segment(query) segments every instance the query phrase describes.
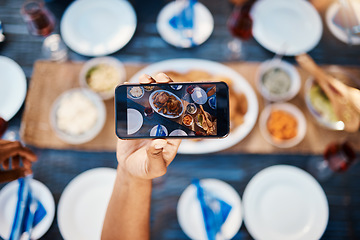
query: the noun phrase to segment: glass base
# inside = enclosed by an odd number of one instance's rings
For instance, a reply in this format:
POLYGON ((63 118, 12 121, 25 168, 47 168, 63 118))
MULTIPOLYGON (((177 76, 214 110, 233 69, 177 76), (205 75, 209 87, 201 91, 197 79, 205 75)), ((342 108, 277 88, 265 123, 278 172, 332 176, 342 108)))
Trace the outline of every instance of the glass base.
POLYGON ((310 174, 314 176, 317 180, 321 181, 325 181, 329 179, 333 174, 334 173, 330 168, 328 164, 323 158, 323 157, 318 156, 320 157, 314 157, 310 158, 307 165, 307 169, 310 174))
POLYGON ((241 40, 237 38, 233 38, 232 40, 228 42, 226 46, 229 52, 229 60, 236 60, 244 57, 243 46, 243 44, 241 40))

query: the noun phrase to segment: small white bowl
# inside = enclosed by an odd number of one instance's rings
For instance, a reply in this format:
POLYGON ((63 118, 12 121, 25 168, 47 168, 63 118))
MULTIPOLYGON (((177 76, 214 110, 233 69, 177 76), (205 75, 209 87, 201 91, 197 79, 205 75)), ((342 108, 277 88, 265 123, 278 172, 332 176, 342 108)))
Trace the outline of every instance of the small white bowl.
POLYGON ((256 82, 257 88, 263 97, 269 101, 274 102, 280 102, 287 101, 291 99, 297 95, 300 89, 301 85, 301 79, 299 74, 297 70, 294 66, 289 63, 282 60, 278 60, 268 60, 264 62, 258 67, 256 75, 256 82), (281 95, 271 93, 263 84, 262 80, 265 73, 272 68, 279 68, 284 71, 289 75, 291 81, 289 90, 283 94, 279 94, 281 95))
POLYGON ((296 145, 302 141, 305 136, 307 127, 306 120, 303 114, 295 105, 288 103, 274 103, 276 104, 271 104, 265 107, 262 112, 260 116, 260 120, 259 125, 261 133, 266 141, 275 146, 281 148, 287 148, 292 147, 296 145), (285 140, 278 140, 273 137, 269 132, 267 128, 267 122, 271 113, 274 110, 281 110, 286 112, 290 114, 297 119, 297 135, 293 138, 285 140))
POLYGON ((79 75, 80 86, 83 87, 88 88, 98 94, 102 99, 106 100, 111 98, 114 97, 115 91, 116 86, 126 81, 126 71, 123 65, 120 61, 113 57, 101 57, 97 58, 94 58, 86 62, 82 68, 79 75), (110 89, 106 91, 97 91, 91 88, 88 83, 86 77, 87 74, 89 70, 96 66, 101 64, 108 65, 114 67, 116 70, 118 74, 118 79, 116 84, 110 89))
POLYGON ((102 129, 105 123, 106 117, 106 110, 105 105, 102 99, 98 95, 91 91, 83 88, 74 88, 76 89, 71 89, 61 94, 55 101, 52 106, 50 114, 50 122, 53 129, 58 137, 65 142, 72 144, 81 144, 89 141, 95 138, 99 133, 102 129), (59 128, 57 122, 57 112, 60 106, 61 100, 67 97, 76 92, 80 92, 81 93, 94 104, 97 111, 97 119, 94 125, 89 129, 85 132, 78 135, 73 135, 66 132, 60 129, 59 128))
POLYGON ((339 120, 337 121, 332 121, 329 119, 325 117, 313 106, 310 95, 310 91, 314 84, 316 84, 313 77, 309 77, 306 81, 305 86, 304 96, 306 105, 308 109, 311 114, 319 124, 329 129, 334 130, 344 130, 345 126, 343 122, 339 120))

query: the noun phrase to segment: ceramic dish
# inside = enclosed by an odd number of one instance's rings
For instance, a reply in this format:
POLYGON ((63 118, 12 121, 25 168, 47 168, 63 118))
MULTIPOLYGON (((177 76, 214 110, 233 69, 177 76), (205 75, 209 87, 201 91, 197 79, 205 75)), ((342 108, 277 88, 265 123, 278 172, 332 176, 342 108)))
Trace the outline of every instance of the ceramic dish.
POLYGON ((91 240, 97 240, 101 238, 101 231, 107 207, 113 188, 116 176, 116 169, 108 168, 95 168, 84 172, 72 179, 61 194, 57 210, 57 221, 62 237, 67 240, 78 240, 82 239, 91 240))
POLYGON ((320 239, 327 226, 329 215, 329 208, 327 199, 324 191, 318 182, 308 173, 296 167, 284 165, 277 165, 265 169, 256 174, 249 182, 246 187, 243 194, 244 222, 248 231, 254 239, 261 240, 298 240, 302 239, 311 240, 316 240, 320 239))
MULTIPOLYGON (((341 2, 335 1, 335 2, 331 4, 328 8, 326 12, 326 23, 332 34, 338 39, 344 43, 348 43, 349 41, 348 37, 345 31, 335 24, 333 20, 335 16, 339 10, 341 6, 341 2)), ((360 18, 360 2, 358 1, 350 0, 355 14, 357 14, 357 17, 360 18)), ((352 36, 351 34, 351 44, 354 45, 359 45, 360 43, 360 35, 353 34, 352 36)))
POLYGON ((94 58, 86 62, 82 68, 80 72, 79 78, 80 82, 80 86, 88 88, 96 93, 105 100, 109 99, 114 97, 115 91, 116 86, 126 81, 126 71, 123 65, 120 61, 115 58, 111 57, 100 57, 98 58, 94 58), (106 88, 103 87, 106 86, 106 88))
POLYGON ((210 12, 202 3, 198 2, 194 5, 194 17, 193 40, 183 37, 181 31, 172 27, 169 22, 171 18, 175 16, 183 6, 184 2, 180 1, 174 1, 167 4, 160 12, 157 18, 157 29, 161 37, 168 43, 174 46, 182 48, 187 48, 192 47, 195 45, 200 45, 208 39, 212 33, 214 28, 214 21, 212 16, 210 12))
POLYGON ((321 38, 323 30, 321 18, 319 14, 309 1, 299 0, 294 0, 290 1, 286 0, 273 0, 271 1, 256 1, 251 10, 251 15, 253 19, 253 35, 257 42, 265 48, 275 53, 284 52, 286 56, 292 56, 309 51, 317 45, 321 38), (286 45, 286 50, 284 51, 284 45, 286 45))
POLYGON ((9 58, 4 56, 0 56, 0 102, 3 104, 0 104, 0 115, 4 120, 9 121, 18 111, 21 107, 24 101, 26 96, 27 86, 26 78, 24 73, 21 67, 13 60, 9 58))
POLYGON ((160 115, 167 118, 177 118, 182 115, 185 109, 184 110, 184 105, 180 98, 174 94, 168 91, 164 90, 157 90, 153 92, 152 92, 150 96, 149 97, 149 101, 150 105, 155 112, 156 112, 160 115), (160 109, 156 106, 155 107, 153 96, 157 93, 161 93, 164 92, 170 95, 170 96, 174 96, 180 103, 181 108, 181 112, 175 115, 171 114, 168 114, 158 110, 160 109))
POLYGON ((70 144, 81 144, 89 141, 96 137, 102 129, 105 123, 106 117, 106 110, 105 105, 102 100, 98 95, 91 91, 86 89, 80 88, 74 88, 76 89, 71 89, 61 94, 55 101, 52 106, 50 114, 50 122, 53 129, 58 137, 62 140, 70 144), (95 119, 93 124, 89 124, 89 128, 82 131, 77 134, 71 134, 79 129, 75 129, 75 122, 80 128, 84 127, 84 111, 79 107, 85 105, 78 105, 83 103, 85 100, 87 105, 91 103, 92 109, 91 116, 95 119), (66 126, 69 131, 64 131, 63 128, 59 127, 59 113, 61 107, 62 119, 67 122, 66 126), (61 105, 65 99, 68 103, 75 107, 71 109, 64 109, 65 107, 61 105), (77 102, 68 102, 74 100, 75 93, 77 96, 81 96, 81 98, 76 98, 77 102), (97 115, 93 117, 95 113, 97 115))
POLYGON ((276 104, 271 104, 265 107, 261 113, 259 123, 260 131, 265 140, 271 144, 277 147, 282 148, 287 148, 292 147, 296 145, 302 141, 305 136, 307 124, 306 125, 306 120, 303 114, 295 105, 288 103, 274 103, 276 104), (291 115, 295 119, 297 123, 296 130, 296 135, 289 139, 282 140, 274 138, 270 133, 268 129, 267 125, 270 115, 274 110, 279 110, 287 113, 291 115))
MULTIPOLYGON (((177 206, 177 217, 181 228, 190 239, 208 239, 206 234, 204 220, 199 200, 197 198, 197 191, 195 186, 191 184, 184 190, 179 199, 177 206)), ((228 203, 232 208, 226 220, 221 228, 222 239, 232 239, 240 229, 242 222, 242 211, 241 200, 239 195, 234 188, 225 182, 217 179, 203 179, 199 181, 203 188, 208 191, 216 197, 228 203)))
POLYGON ((259 67, 256 74, 256 81, 257 87, 262 96, 269 101, 274 102, 283 101, 287 101, 291 99, 297 95, 300 89, 301 85, 301 81, 300 76, 298 72, 294 66, 284 61, 275 59, 273 60, 269 60, 262 63, 259 67), (271 92, 266 85, 265 80, 266 77, 268 77, 268 82, 272 81, 273 83, 276 82, 277 86, 275 87, 284 86, 287 82, 289 86, 285 89, 274 89, 283 92, 279 93, 271 92), (282 75, 283 76, 279 76, 279 74, 275 75, 274 71, 281 71, 282 75), (270 80, 269 74, 270 74, 274 74, 272 79, 270 80), (284 78, 288 78, 285 82, 284 78), (284 82, 278 82, 282 80, 284 82), (272 73, 269 72, 273 71, 272 73))
POLYGON ((143 123, 143 117, 141 113, 137 110, 136 109, 128 108, 127 111, 127 129, 128 135, 134 134, 135 133, 142 127, 143 123))
MULTIPOLYGON (((4 239, 9 239, 11 233, 11 229, 13 222, 17 201, 17 196, 19 185, 18 181, 12 181, 2 188, 0 192, 0 236, 4 239)), ((55 212, 55 203, 52 194, 48 188, 42 183, 34 179, 32 179, 30 183, 31 189, 33 194, 41 203, 44 207, 46 211, 46 215, 34 228, 31 234, 31 239, 40 239, 48 230, 52 224, 54 218, 55 212)))
POLYGON ((124 0, 104 0, 100 1, 96 0, 81 0, 79 1, 74 1, 65 11, 61 20, 60 28, 62 38, 69 48, 80 54, 87 56, 104 56, 116 52, 127 44, 133 36, 137 25, 136 14, 133 8, 129 2, 124 0))

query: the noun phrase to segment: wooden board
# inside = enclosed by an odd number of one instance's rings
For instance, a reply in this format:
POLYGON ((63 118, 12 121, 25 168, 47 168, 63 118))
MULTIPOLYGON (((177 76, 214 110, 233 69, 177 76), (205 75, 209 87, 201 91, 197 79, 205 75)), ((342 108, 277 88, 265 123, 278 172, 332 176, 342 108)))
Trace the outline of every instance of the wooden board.
MULTIPOLYGON (((100 134, 90 142, 79 145, 70 145, 60 140, 55 134, 50 125, 49 118, 51 107, 56 98, 63 92, 72 88, 79 87, 78 76, 83 63, 77 62, 55 63, 56 62, 38 61, 35 65, 27 96, 21 127, 21 134, 23 141, 27 144, 42 148, 59 149, 72 149, 92 151, 115 151, 117 138, 115 134, 114 104, 113 99, 105 101, 107 113, 107 117, 105 125, 100 134)), ((307 120, 307 132, 304 140, 298 145, 294 147, 286 149, 281 149, 274 147, 265 141, 262 137, 257 122, 254 128, 248 136, 230 149, 224 150, 226 152, 258 153, 262 154, 269 153, 292 153, 315 154, 321 154, 324 150, 327 144, 334 141, 342 141, 346 139, 350 141, 358 152, 360 149, 360 133, 348 133, 328 130, 317 124, 306 108, 303 96, 303 85, 301 92, 290 102, 298 106, 304 113, 307 120)), ((254 86, 256 70, 260 63, 237 62, 235 63, 225 63, 230 67, 241 74, 252 85, 258 96, 260 113, 264 106, 264 102, 261 96, 256 90, 255 85, 254 86)), ((137 64, 125 64, 128 79, 146 65, 137 64)), ((302 86, 309 75, 301 69, 298 69, 302 80, 302 86)), ((355 67, 349 67, 345 69, 350 71, 360 77, 360 71, 355 67)))

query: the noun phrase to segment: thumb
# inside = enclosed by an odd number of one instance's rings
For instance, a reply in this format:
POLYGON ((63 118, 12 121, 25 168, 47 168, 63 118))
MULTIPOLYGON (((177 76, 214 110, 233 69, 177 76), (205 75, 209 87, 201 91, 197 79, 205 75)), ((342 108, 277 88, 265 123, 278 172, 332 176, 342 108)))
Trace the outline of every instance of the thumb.
POLYGON ((3 182, 5 182, 12 181, 30 174, 32 173, 32 170, 27 168, 17 168, 19 169, 15 169, 6 171, 0 171, 0 183, 3 182))
POLYGON ((161 176, 165 174, 166 172, 166 164, 163 157, 163 150, 167 143, 168 142, 164 139, 156 139, 151 141, 149 146, 147 150, 147 154, 149 162, 148 163, 148 172, 152 175, 161 176))

